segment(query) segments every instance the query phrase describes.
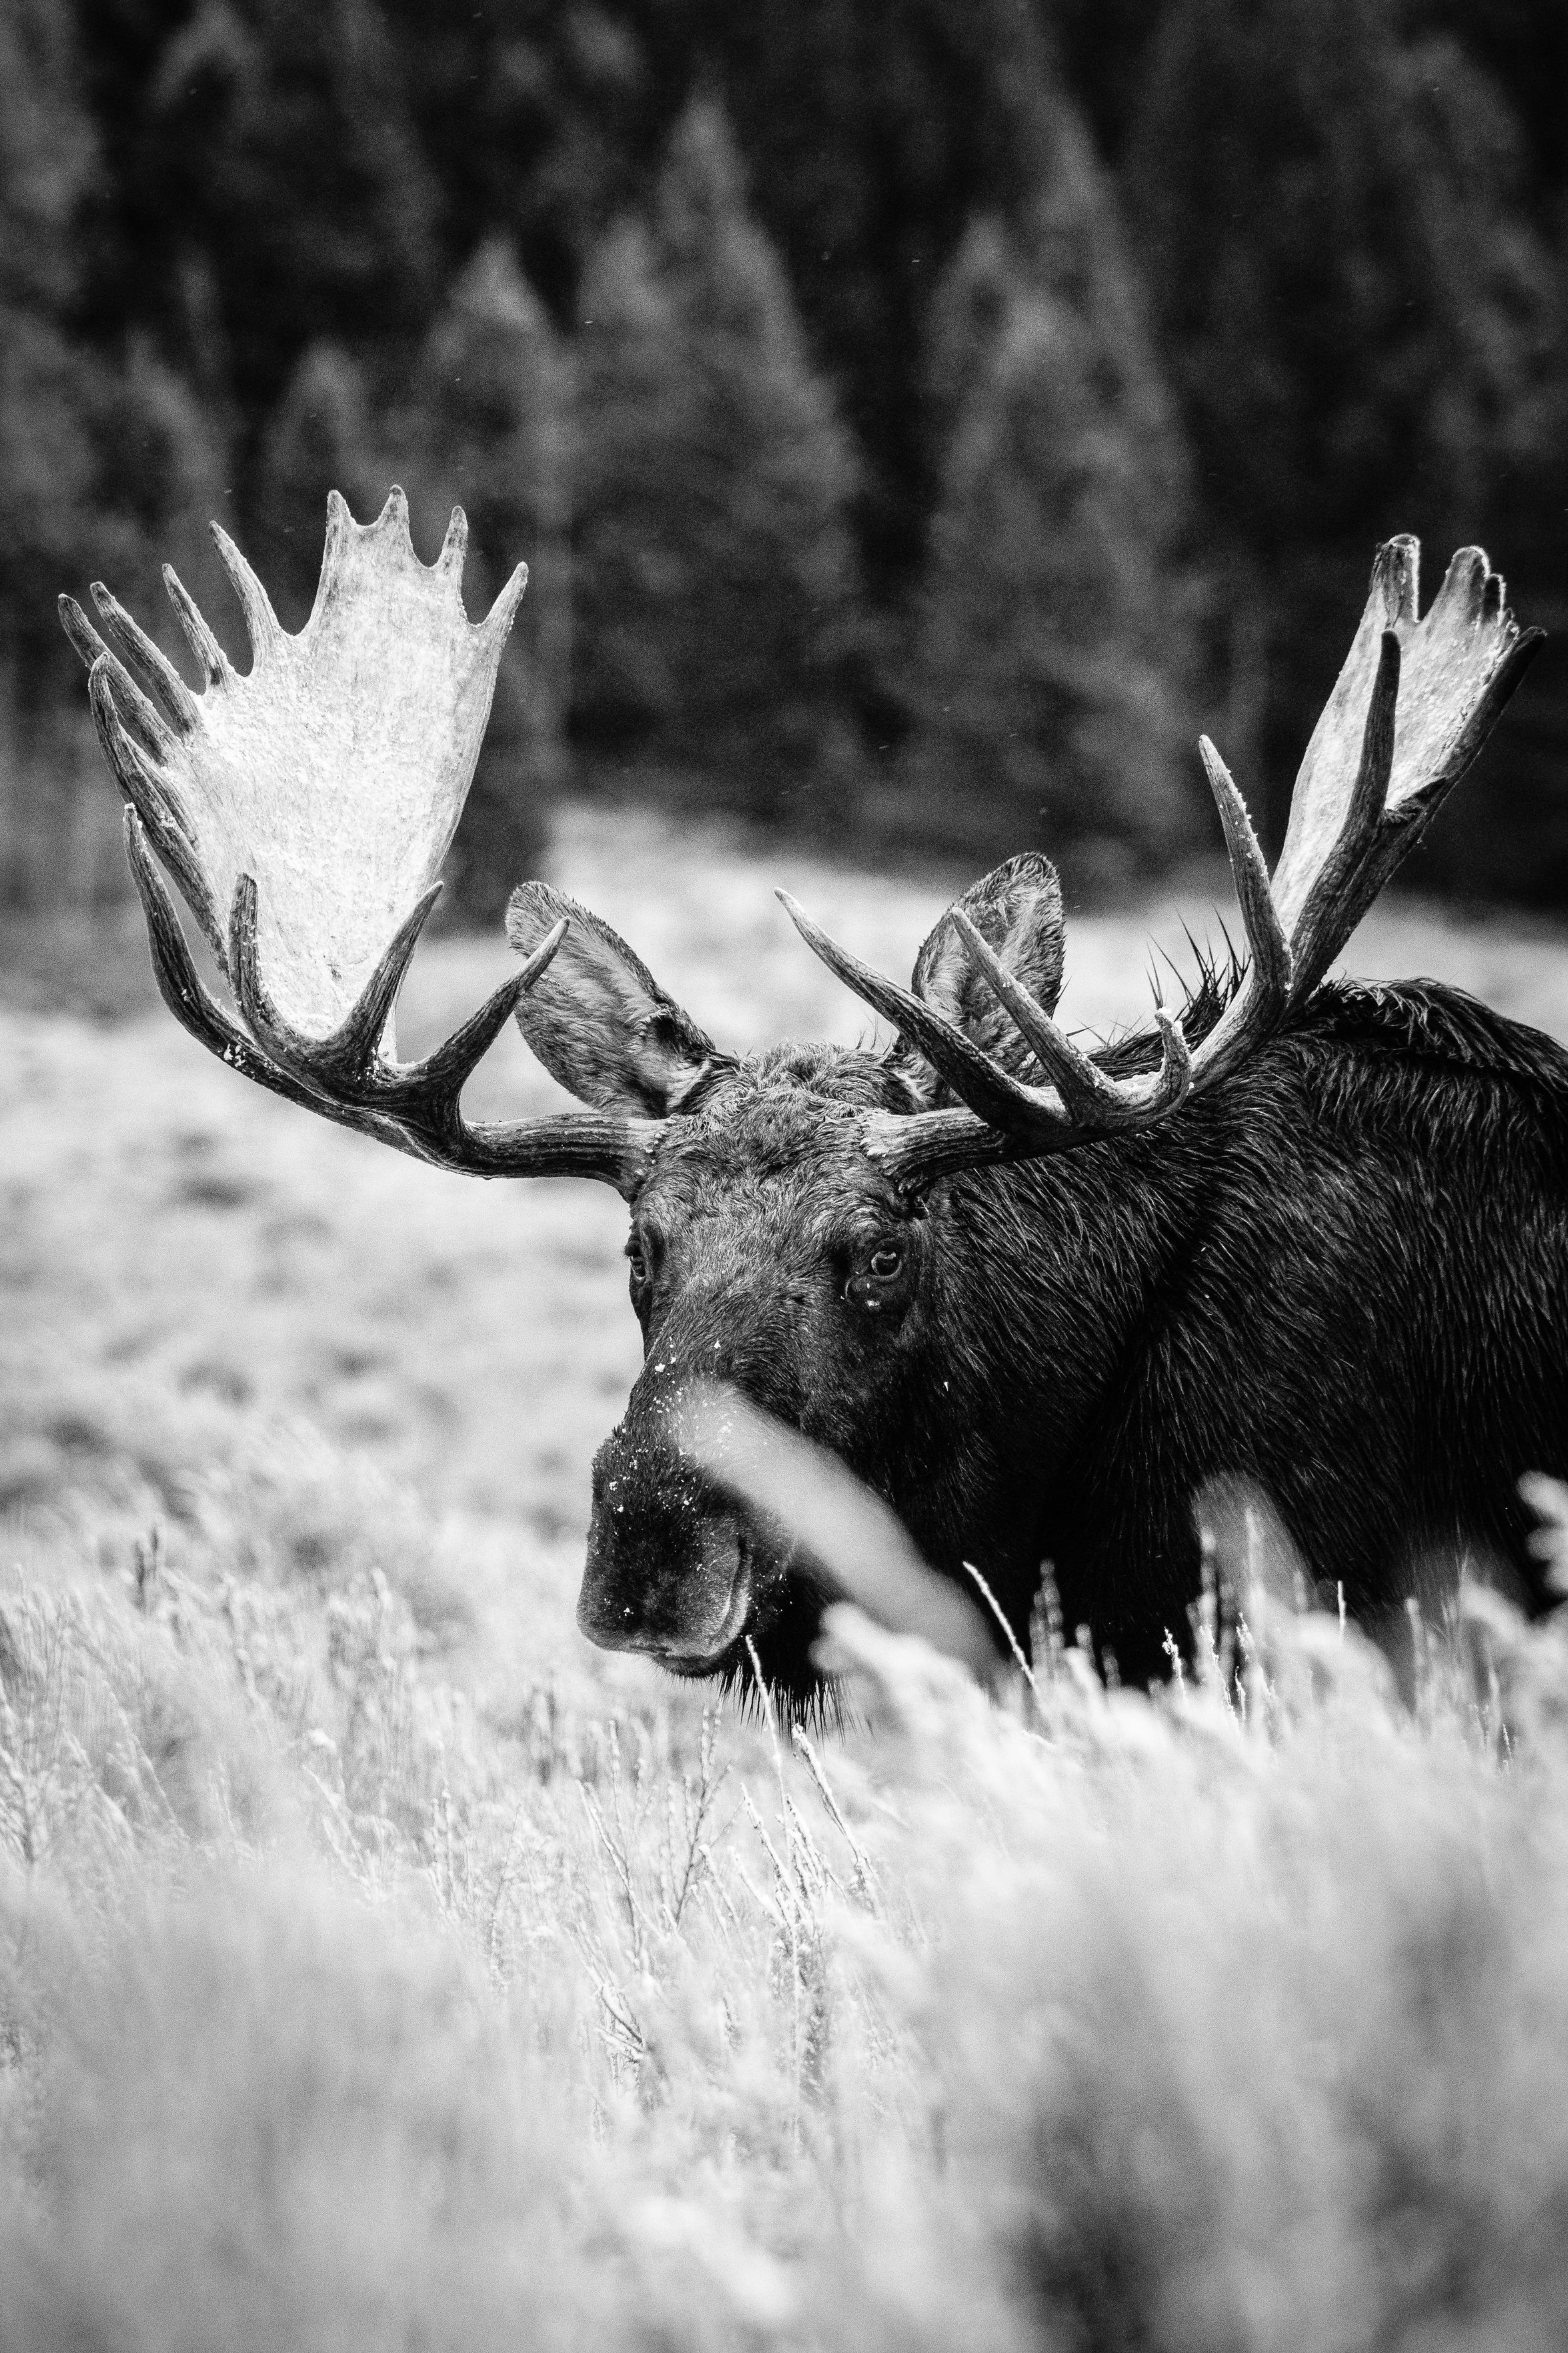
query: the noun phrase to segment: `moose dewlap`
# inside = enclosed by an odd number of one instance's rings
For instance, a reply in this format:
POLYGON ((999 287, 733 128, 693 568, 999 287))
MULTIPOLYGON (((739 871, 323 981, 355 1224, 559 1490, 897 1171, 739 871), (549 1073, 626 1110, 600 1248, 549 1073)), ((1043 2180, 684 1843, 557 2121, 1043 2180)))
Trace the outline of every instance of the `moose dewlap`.
POLYGON ((1064 928, 1056 873, 1037 852, 1013 858, 953 903, 920 951, 908 990, 874 973, 785 902, 806 943, 891 1029, 880 1050, 796 1042, 739 1058, 710 1041, 607 924, 542 882, 523 885, 508 914, 518 973, 423 1063, 395 1061, 391 1014, 470 779, 523 570, 477 627, 461 607, 461 511, 433 568, 417 562, 398 491, 366 527, 333 495, 316 608, 298 638, 281 631, 259 582, 219 533, 255 653, 239 678, 173 574, 167 585, 205 679, 195 693, 101 585, 92 589, 101 633, 63 598, 109 764, 127 800, 127 842, 165 1003, 197 1039, 260 1084, 439 1166, 489 1176, 576 1175, 614 1184, 630 1207, 629 1285, 647 1354, 625 1415, 598 1454, 579 1623, 600 1644, 642 1650, 681 1674, 765 1677, 796 1706, 812 1702, 822 1567, 775 1520, 736 1503, 681 1443, 693 1395, 717 1381, 835 1453, 891 1507, 941 1576, 977 1566, 1019 1637, 1049 1559, 1069 1624, 1087 1624, 1129 1678, 1154 1674, 1199 1582, 1194 1497, 1215 1478, 1243 1476, 1266 1489, 1308 1567, 1374 1630, 1395 1621, 1414 1581, 1485 1560, 1532 1579, 1521 1473, 1568 1468, 1568 1060, 1548 1039, 1428 982, 1373 989, 1325 976, 1352 930, 1480 749, 1540 638, 1517 628, 1484 554, 1461 550, 1423 618, 1414 540, 1382 547, 1352 649, 1303 759, 1284 850, 1271 879, 1229 772, 1203 743, 1246 929, 1247 960, 1117 1045, 1085 1054, 1055 1023, 1064 928), (582 1108, 550 1119, 471 1124, 459 1107, 464 1082, 510 1016, 582 1108), (215 946, 234 999, 226 1010, 196 974, 165 875, 215 946))

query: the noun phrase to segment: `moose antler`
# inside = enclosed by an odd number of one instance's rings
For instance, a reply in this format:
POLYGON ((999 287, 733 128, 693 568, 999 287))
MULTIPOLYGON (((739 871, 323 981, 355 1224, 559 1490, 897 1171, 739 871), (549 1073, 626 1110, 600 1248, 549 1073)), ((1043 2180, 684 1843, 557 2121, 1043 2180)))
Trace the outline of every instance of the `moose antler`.
POLYGON ((878 974, 826 937, 784 892, 780 896, 808 944, 839 978, 920 1049, 967 1109, 877 1120, 868 1148, 895 1181, 914 1187, 984 1160, 1037 1157, 1100 1136, 1149 1125, 1236 1069, 1321 980, 1356 923, 1477 755, 1543 637, 1537 628, 1522 633, 1504 603, 1504 584, 1479 548, 1459 551, 1426 619, 1417 620, 1419 543, 1402 536, 1378 549, 1366 609, 1340 678, 1310 742, 1296 784, 1285 847, 1271 882, 1244 803, 1218 753, 1205 736, 1200 748, 1225 834, 1249 954, 1243 979, 1217 1025, 1194 1050, 1167 1008, 1156 1008, 1162 1062, 1152 1077, 1119 1081, 1071 1043, 1041 1004, 1007 970, 963 907, 950 909, 949 921, 1044 1071, 1047 1084, 1031 1087, 1015 1078, 933 1008, 878 974))
POLYGON ((1545 636, 1538 628, 1521 632, 1505 600, 1505 584, 1479 547, 1457 552, 1427 615, 1418 621, 1419 542, 1402 535, 1378 549, 1365 610, 1341 675, 1315 728, 1296 781, 1286 839, 1271 889, 1296 961, 1293 1001, 1300 1002, 1316 985, 1384 885, 1421 837, 1449 793, 1474 761, 1545 636))
POLYGON ((283 631, 258 577, 216 524, 212 533, 244 612, 254 662, 238 675, 172 569, 164 584, 205 678, 198 695, 101 584, 92 586, 101 638, 72 598, 60 598, 62 624, 89 670, 89 696, 103 752, 127 801, 127 845, 165 1003, 207 1049, 272 1090, 435 1164, 485 1175, 581 1174, 627 1186, 647 1152, 641 1124, 587 1113, 503 1124, 468 1125, 458 1104, 467 1079, 562 941, 560 923, 479 1011, 426 1060, 404 1067, 392 1059, 394 1001, 440 886, 436 880, 470 785, 500 658, 528 575, 521 564, 481 623, 469 625, 460 599, 467 520, 457 508, 435 566, 422 565, 411 545, 405 493, 395 487, 376 522, 361 527, 333 491, 320 585, 311 615, 298 637, 283 631), (161 860, 214 947, 245 1024, 242 1029, 202 985, 158 864, 161 860))

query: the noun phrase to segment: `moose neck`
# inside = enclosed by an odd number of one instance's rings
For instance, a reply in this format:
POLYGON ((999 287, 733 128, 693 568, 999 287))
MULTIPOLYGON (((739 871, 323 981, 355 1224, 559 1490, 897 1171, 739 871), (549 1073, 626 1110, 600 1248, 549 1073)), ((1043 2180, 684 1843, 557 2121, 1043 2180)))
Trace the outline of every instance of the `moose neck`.
POLYGON ((1226 1125, 1224 1091, 1173 1117, 1157 1134, 1106 1140, 1027 1166, 987 1168, 951 1180, 932 1198, 930 1214, 943 1229, 929 1346, 942 1371, 914 1396, 891 1484, 912 1534, 935 1565, 960 1576, 966 1558, 984 1573, 1017 1633, 1026 1630, 1043 1560, 1052 1560, 1082 1512, 1081 1474, 1087 1457, 1102 1455, 1108 1422, 1125 1412, 1130 1367, 1143 1366, 1201 1246, 1205 1198, 1212 1198, 1226 1125))

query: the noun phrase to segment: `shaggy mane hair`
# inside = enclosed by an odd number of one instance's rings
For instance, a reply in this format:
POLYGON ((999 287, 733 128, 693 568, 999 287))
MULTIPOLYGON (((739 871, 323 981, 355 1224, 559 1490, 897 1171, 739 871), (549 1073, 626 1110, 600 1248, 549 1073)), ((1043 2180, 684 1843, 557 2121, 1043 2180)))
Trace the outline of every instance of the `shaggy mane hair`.
MULTIPOLYGON (((1563 1090, 1568 1088, 1568 1050, 1544 1033, 1499 1013, 1458 987, 1425 977, 1382 984, 1347 979, 1324 981, 1289 1018, 1282 1035, 1336 1043, 1363 1051, 1395 1053, 1405 1059, 1563 1090)), ((1232 953, 1223 961, 1200 954, 1198 979, 1185 988, 1179 1017, 1188 1045, 1195 1047, 1211 1033, 1241 985, 1247 966, 1232 953)), ((1156 1069, 1160 1060, 1160 1039, 1153 1030, 1141 1030, 1107 1043, 1092 1058, 1113 1076, 1156 1069)))

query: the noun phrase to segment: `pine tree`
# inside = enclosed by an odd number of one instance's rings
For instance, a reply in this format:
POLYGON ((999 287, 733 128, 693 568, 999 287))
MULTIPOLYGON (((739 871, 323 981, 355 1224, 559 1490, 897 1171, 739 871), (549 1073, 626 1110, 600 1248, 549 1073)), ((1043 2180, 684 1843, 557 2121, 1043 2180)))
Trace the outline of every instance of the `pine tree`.
POLYGON ((255 557, 284 627, 298 630, 312 607, 321 565, 328 492, 338 490, 360 522, 369 521, 381 510, 391 478, 381 454, 363 373, 342 346, 321 340, 304 353, 264 437, 256 500, 255 557))
MULTIPOLYGON (((1373 543, 1394 531, 1416 531, 1435 552, 1490 536, 1505 512, 1499 493, 1545 365, 1563 370, 1561 302, 1522 203, 1521 144, 1500 94, 1455 41, 1420 31, 1421 15, 1382 0, 1172 0, 1149 55, 1146 83, 1126 155, 1129 199, 1205 490, 1217 593, 1233 619, 1229 667, 1237 723, 1225 727, 1227 750, 1280 831, 1293 771, 1354 618, 1373 543), (1247 712, 1260 716, 1249 745, 1247 712)), ((1534 501, 1549 459, 1536 432, 1534 501)))
POLYGON ((69 332, 69 316, 79 288, 75 230, 96 170, 95 141, 75 90, 75 59, 68 10, 56 0, 21 0, 0 16, 0 659, 12 672, 11 693, 47 701, 68 671, 51 611, 58 565, 79 553, 90 509, 94 452, 88 390, 94 370, 83 366, 69 332))
POLYGON ((567 355, 504 238, 483 244, 456 283, 424 346, 395 437, 408 480, 416 531, 433 550, 455 504, 463 505, 470 526, 464 592, 471 615, 482 614, 521 559, 529 565, 529 583, 499 675, 489 730, 454 851, 456 894, 466 913, 487 920, 500 913, 513 887, 536 869, 543 847, 545 811, 567 777, 564 730, 572 632, 570 378, 567 355))
POLYGON ((1187 495, 1185 462, 1110 189, 1077 115, 1058 102, 1048 170, 1016 229, 983 221, 967 236, 933 305, 930 407, 944 446, 910 693, 918 723, 907 762, 912 791, 926 822, 1001 850, 1090 837, 1163 855, 1196 825, 1184 741, 1191 659, 1189 602, 1178 562, 1187 495))
POLYGON ((698 0, 693 17, 701 54, 716 74, 752 174, 757 216, 784 256, 814 353, 831 375, 858 437, 861 470, 854 513, 868 586, 880 610, 907 596, 922 561, 932 490, 921 378, 931 299, 971 220, 989 215, 1012 220, 1027 202, 1048 145, 1054 10, 1016 0, 792 0, 788 7, 735 6, 727 0, 698 0))
POLYGON ((96 167, 95 142, 77 97, 70 14, 53 0, 22 0, 0 16, 0 902, 27 904, 61 897, 77 867, 71 852, 85 735, 74 746, 59 717, 80 675, 54 620, 54 597, 67 585, 85 586, 83 562, 91 529, 96 456, 92 396, 107 373, 74 344, 68 323, 79 284, 75 232, 96 167))
POLYGON ((405 55, 404 83, 423 150, 440 185, 437 233, 450 269, 459 268, 488 237, 505 236, 529 281, 558 322, 570 316, 584 260, 613 220, 645 195, 654 159, 689 73, 692 29, 687 0, 648 10, 642 0, 596 0, 596 5, 563 6, 558 0, 502 0, 483 8, 432 9, 428 0, 381 0, 386 19, 405 55))
POLYGON ((746 214, 738 162, 721 113, 711 100, 695 100, 681 121, 660 181, 651 225, 622 223, 589 266, 582 298, 574 724, 595 746, 702 777, 705 794, 760 813, 777 814, 813 796, 827 810, 847 753, 841 673, 853 626, 856 578, 845 515, 857 479, 850 448, 825 385, 811 368, 781 263, 746 214))
POLYGON ((375 0, 215 0, 186 14, 155 55, 144 91, 142 135, 126 151, 114 227, 124 242, 120 274, 132 267, 172 317, 180 310, 180 284, 197 262, 211 286, 240 423, 241 479, 246 490, 262 435, 305 349, 323 338, 342 343, 363 362, 405 366, 428 316, 437 280, 431 223, 437 198, 416 139, 396 53, 375 0))

